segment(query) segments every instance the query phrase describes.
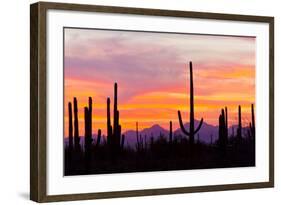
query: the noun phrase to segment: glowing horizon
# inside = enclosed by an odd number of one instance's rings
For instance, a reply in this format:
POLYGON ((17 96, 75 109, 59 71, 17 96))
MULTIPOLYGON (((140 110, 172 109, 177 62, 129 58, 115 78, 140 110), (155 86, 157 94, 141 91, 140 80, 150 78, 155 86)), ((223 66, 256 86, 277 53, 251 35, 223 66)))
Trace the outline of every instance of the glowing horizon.
POLYGON ((255 102, 255 38, 249 37, 218 36, 186 34, 176 34, 103 30, 87 29, 70 29, 66 28, 64 34, 65 41, 64 94, 64 119, 65 131, 64 136, 68 137, 68 102, 73 102, 73 97, 77 97, 79 114, 79 135, 84 136, 84 107, 88 105, 88 96, 93 98, 93 133, 97 133, 97 129, 102 129, 102 134, 106 135, 106 100, 109 96, 111 100, 111 118, 113 109, 113 83, 118 82, 118 108, 120 112, 120 123, 122 127, 122 132, 135 129, 135 124, 138 120, 140 130, 157 124, 168 130, 169 120, 173 121, 173 130, 179 128, 177 110, 181 110, 185 124, 189 121, 189 75, 188 62, 192 60, 193 64, 195 119, 204 118, 204 122, 213 125, 217 125, 221 108, 228 107, 229 125, 237 124, 238 105, 242 106, 242 120, 244 127, 250 120, 251 104, 255 102))

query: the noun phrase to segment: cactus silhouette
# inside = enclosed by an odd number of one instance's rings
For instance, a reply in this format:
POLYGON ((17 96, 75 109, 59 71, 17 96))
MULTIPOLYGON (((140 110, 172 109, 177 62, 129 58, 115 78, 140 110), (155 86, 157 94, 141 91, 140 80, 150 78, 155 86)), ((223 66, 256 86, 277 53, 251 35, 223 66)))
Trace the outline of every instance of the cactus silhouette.
POLYGON ((117 148, 119 149, 121 146, 121 139, 122 141, 121 137, 122 129, 121 125, 118 125, 118 129, 117 138, 117 144, 118 142, 117 148))
POLYGON ((223 110, 222 108, 221 113, 219 117, 219 146, 220 146, 221 150, 225 151, 226 150, 227 140, 227 129, 226 116, 224 108, 223 110))
POLYGON ((72 105, 70 101, 68 104, 69 123, 69 148, 71 152, 73 149, 73 126, 72 122, 73 124, 72 115, 72 105))
POLYGON ((255 117, 254 110, 254 106, 255 105, 251 104, 251 120, 252 118, 251 127, 251 135, 253 138, 254 140, 255 138, 255 117))
POLYGON ((84 117, 85 131, 84 146, 85 156, 86 160, 89 160, 91 155, 91 150, 92 140, 90 132, 90 120, 89 109, 90 108, 86 107, 84 109, 84 117))
POLYGON ((136 137, 137 141, 136 148, 138 152, 142 151, 144 148, 144 140, 141 134, 139 134, 138 126, 138 122, 136 122, 136 137))
POLYGON ((201 118, 200 122, 197 128, 195 130, 194 125, 194 120, 195 122, 194 115, 194 97, 193 80, 193 73, 192 62, 189 63, 190 71, 190 118, 189 131, 186 130, 182 121, 181 113, 182 112, 178 111, 178 115, 180 127, 182 131, 185 135, 189 136, 190 143, 191 147, 194 143, 194 138, 195 134, 199 131, 201 127, 203 122, 203 118, 201 118))
POLYGON ((225 129, 226 135, 226 142, 228 139, 228 110, 226 106, 225 109, 225 123, 226 131, 225 129))
POLYGON ((169 121, 169 129, 150 129, 151 138, 147 135, 147 131, 139 131, 139 124, 137 119, 136 124, 135 133, 132 131, 127 132, 125 124, 121 126, 120 114, 122 114, 118 109, 118 86, 116 82, 114 85, 114 98, 113 106, 110 105, 110 98, 107 98, 107 109, 106 118, 107 140, 105 140, 106 135, 102 135, 101 129, 97 129, 97 137, 95 143, 93 143, 93 132, 94 119, 92 115, 95 108, 91 97, 88 98, 88 103, 80 113, 84 111, 84 136, 83 145, 80 141, 78 117, 78 102, 75 96, 72 102, 68 102, 68 134, 69 139, 68 144, 64 143, 65 147, 65 175, 97 174, 104 173, 117 173, 141 171, 148 171, 194 169, 221 167, 226 167, 255 166, 255 121, 254 104, 251 104, 251 121, 247 130, 247 138, 239 143, 242 138, 242 121, 241 106, 238 107, 238 128, 234 138, 234 130, 236 126, 232 126, 232 133, 229 133, 232 137, 228 140, 228 107, 222 108, 219 112, 218 126, 214 126, 209 134, 200 132, 203 123, 203 119, 195 125, 193 74, 192 61, 189 65, 190 71, 190 110, 189 118, 190 116, 189 129, 185 128, 182 120, 181 111, 178 111, 178 118, 181 129, 184 135, 173 130, 173 122, 169 121), (137 142, 131 148, 130 133, 134 133, 137 142), (218 136, 213 134, 213 129, 218 129, 218 136), (209 135, 210 143, 205 142, 209 135), (122 134, 122 129, 126 135, 122 134), (190 139, 186 139, 186 134, 190 139), (189 149, 185 148, 190 145, 189 149))
POLYGON ((75 148, 76 150, 80 150, 80 143, 79 130, 78 123, 79 125, 78 120, 78 109, 77 100, 75 96, 74 99, 74 140, 75 148))
POLYGON ((119 133, 118 128, 118 120, 119 122, 118 115, 117 104, 118 104, 117 100, 118 100, 117 94, 118 90, 117 83, 115 83, 114 86, 114 102, 113 117, 113 132, 114 140, 113 138, 114 144, 115 147, 116 145, 118 140, 116 139, 118 138, 117 133, 119 133))
POLYGON ((101 131, 102 130, 98 129, 98 132, 96 146, 98 147, 100 145, 101 139, 101 131))
POLYGON ((92 114, 91 116, 92 110, 92 99, 93 98, 89 97, 89 107, 85 107, 84 110, 84 115, 85 133, 85 141, 84 146, 85 154, 87 158, 90 158, 91 154, 91 149, 93 140, 92 137, 92 114))
POLYGON ((89 134, 92 138, 92 99, 90 96, 88 100, 89 106, 88 111, 89 111, 88 115, 89 119, 89 123, 88 121, 89 125, 89 134))
POLYGON ((137 143, 136 148, 137 146, 137 151, 141 150, 140 149, 140 142, 138 128, 138 122, 136 122, 136 135, 137 143))
POLYGON ((110 110, 110 99, 108 96, 107 101, 107 142, 111 148, 112 145, 112 127, 111 123, 110 110))
POLYGON ((113 118, 113 128, 111 124, 110 109, 110 99, 108 96, 107 101, 107 142, 112 153, 114 155, 120 150, 121 142, 121 135, 122 131, 121 130, 121 126, 119 123, 119 116, 120 114, 118 108, 118 96, 117 98, 118 92, 118 86, 116 82, 114 85, 114 99, 113 118))
POLYGON ((242 138, 242 128, 241 113, 241 107, 239 104, 238 111, 238 124, 237 133, 237 137, 240 141, 242 138))
POLYGON ((118 102, 118 86, 116 82, 114 85, 114 108, 113 113, 114 117, 113 122, 113 135, 114 139, 113 140, 114 148, 117 152, 120 148, 121 132, 121 125, 119 123, 119 117, 118 102))
POLYGON ((169 128, 170 126, 169 135, 169 143, 171 144, 173 141, 173 134, 172 121, 170 121, 169 126, 170 124, 169 128))

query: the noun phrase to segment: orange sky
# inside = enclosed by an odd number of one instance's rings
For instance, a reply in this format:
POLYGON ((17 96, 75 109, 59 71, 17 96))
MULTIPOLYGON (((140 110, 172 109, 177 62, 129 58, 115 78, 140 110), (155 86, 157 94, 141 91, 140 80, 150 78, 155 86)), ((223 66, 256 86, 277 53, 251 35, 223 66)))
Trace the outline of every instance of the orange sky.
POLYGON ((242 120, 245 125, 250 121, 250 105, 255 102, 255 38, 251 38, 181 34, 172 34, 141 32, 130 32, 76 29, 65 29, 65 84, 64 88, 65 116, 65 137, 67 137, 68 119, 67 102, 73 102, 74 95, 78 99, 79 113, 79 125, 80 135, 84 135, 84 116, 83 109, 87 104, 89 95, 93 100, 93 132, 96 133, 99 128, 106 136, 106 98, 110 97, 113 104, 113 88, 114 82, 118 82, 118 108, 120 112, 120 121, 123 131, 135 128, 135 122, 139 121, 139 130, 157 124, 168 129, 168 124, 171 119, 175 130, 178 126, 177 110, 181 110, 185 122, 189 121, 189 78, 188 61, 193 61, 193 72, 195 100, 195 118, 203 118, 206 123, 217 125, 221 107, 227 106, 229 113, 229 125, 237 124, 237 115, 238 105, 242 105, 242 120))

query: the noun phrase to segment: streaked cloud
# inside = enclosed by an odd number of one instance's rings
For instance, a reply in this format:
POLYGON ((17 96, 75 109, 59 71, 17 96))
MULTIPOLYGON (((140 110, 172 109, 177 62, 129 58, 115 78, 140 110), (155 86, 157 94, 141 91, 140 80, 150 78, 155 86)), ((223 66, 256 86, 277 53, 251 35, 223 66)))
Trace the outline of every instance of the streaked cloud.
MULTIPOLYGON (((228 106, 230 111, 231 123, 235 124, 236 107, 240 104, 245 107, 243 114, 245 124, 250 114, 249 105, 255 101, 255 38, 245 37, 214 36, 206 35, 176 34, 139 32, 129 32, 81 29, 65 29, 65 103, 72 100, 75 95, 78 99, 81 130, 83 134, 83 107, 87 105, 87 96, 93 96, 93 128, 100 128, 105 132, 106 104, 106 97, 113 97, 113 83, 118 81, 118 95, 121 120, 124 129, 131 129, 136 120, 148 126, 156 122, 165 126, 170 119, 177 121, 177 109, 187 111, 189 106, 188 102, 189 94, 188 83, 189 75, 187 62, 193 61, 196 111, 195 117, 204 116, 205 121, 211 124, 217 124, 217 120, 221 107, 228 106)), ((65 122, 67 125, 67 109, 65 105, 65 122)))

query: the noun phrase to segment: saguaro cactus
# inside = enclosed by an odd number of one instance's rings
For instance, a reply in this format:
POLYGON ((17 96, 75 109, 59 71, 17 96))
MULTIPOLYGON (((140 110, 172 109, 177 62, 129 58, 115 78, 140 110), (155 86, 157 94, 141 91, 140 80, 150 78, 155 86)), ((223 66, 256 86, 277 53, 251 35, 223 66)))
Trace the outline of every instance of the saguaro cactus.
POLYGON ((113 135, 114 139, 113 140, 114 146, 116 149, 117 151, 120 147, 121 131, 121 125, 119 125, 119 118, 118 101, 118 86, 116 82, 114 85, 114 108, 113 113, 114 117, 113 126, 113 135))
POLYGON ((111 123, 110 110, 110 99, 108 96, 107 101, 107 141, 110 146, 112 145, 112 127, 111 123))
POLYGON ((219 145, 222 150, 225 150, 226 149, 227 141, 227 133, 226 120, 226 116, 223 108, 221 111, 221 113, 219 117, 219 145))
POLYGON ((140 142, 138 128, 138 122, 136 122, 136 132, 137 146, 136 144, 137 148, 138 152, 140 148, 139 144, 140 146, 140 142))
POLYGON ((225 129, 226 135, 226 140, 228 140, 228 111, 226 106, 225 109, 225 123, 226 131, 225 129))
POLYGON ((98 147, 100 145, 101 139, 101 131, 102 130, 98 129, 98 132, 96 146, 98 147))
POLYGON ((237 137, 238 139, 242 139, 242 128, 241 113, 241 107, 239 104, 238 111, 238 124, 237 133, 237 137))
POLYGON ((143 138, 141 134, 139 134, 138 126, 138 122, 136 122, 136 135, 137 141, 136 148, 138 152, 142 151, 143 149, 143 138))
MULTIPOLYGON (((114 114, 113 119, 113 128, 114 138, 115 138, 116 138, 116 134, 118 133, 118 112, 117 107, 118 101, 117 103, 118 97, 117 98, 118 87, 116 82, 114 85, 114 103, 113 116, 114 114)), ((115 139, 114 140, 115 141, 117 139, 115 139)))
POLYGON ((111 124, 110 113, 110 98, 107 98, 107 124, 108 144, 111 150, 113 155, 120 150, 121 132, 121 126, 119 123, 119 118, 118 101, 118 96, 117 98, 118 90, 118 86, 116 82, 114 85, 114 99, 113 118, 113 128, 111 124))
POLYGON ((79 131, 78 122, 79 124, 78 119, 78 109, 77 100, 75 96, 74 99, 74 139, 75 149, 78 150, 80 149, 80 142, 79 131))
POLYGON ((89 119, 89 123, 88 121, 89 125, 89 134, 92 138, 92 99, 90 96, 88 100, 89 106, 88 111, 89 111, 88 115, 89 119))
POLYGON ((89 159, 91 151, 90 150, 92 141, 90 133, 89 115, 89 111, 88 107, 85 107, 84 110, 84 118, 85 130, 84 147, 85 155, 86 159, 89 159))
POLYGON ((195 122, 194 116, 194 97, 193 80, 193 75, 192 62, 189 63, 190 71, 190 117, 189 132, 186 130, 182 121, 181 113, 182 112, 178 111, 178 115, 180 126, 182 131, 185 135, 189 136, 190 144, 193 145, 194 143, 194 138, 195 134, 199 131, 203 123, 203 118, 201 118, 200 122, 197 128, 195 130, 194 125, 194 120, 195 122))
POLYGON ((255 119, 254 110, 254 106, 255 105, 251 104, 251 116, 252 120, 251 127, 251 134, 254 139, 255 139, 255 119))
MULTIPOLYGON (((117 141, 120 147, 121 138, 122 128, 122 127, 119 123, 118 128, 118 133, 117 134, 118 138, 117 136, 117 141)), ((119 112, 118 111, 118 113, 119 113, 119 112)))
POLYGON ((69 123, 69 149, 72 150, 73 148, 73 126, 72 122, 73 124, 72 117, 72 105, 70 101, 68 104, 69 123))
POLYGON ((90 155, 91 151, 92 141, 93 141, 92 136, 91 129, 92 131, 91 126, 92 128, 91 121, 92 121, 91 118, 92 116, 90 115, 91 111, 89 111, 93 108, 91 108, 92 104, 92 101, 89 101, 89 108, 87 107, 84 108, 84 119, 85 123, 84 121, 85 127, 85 144, 84 142, 85 153, 90 155))
POLYGON ((169 143, 171 144, 173 141, 173 132, 172 125, 172 121, 170 121, 169 126, 170 124, 169 135, 169 143))

